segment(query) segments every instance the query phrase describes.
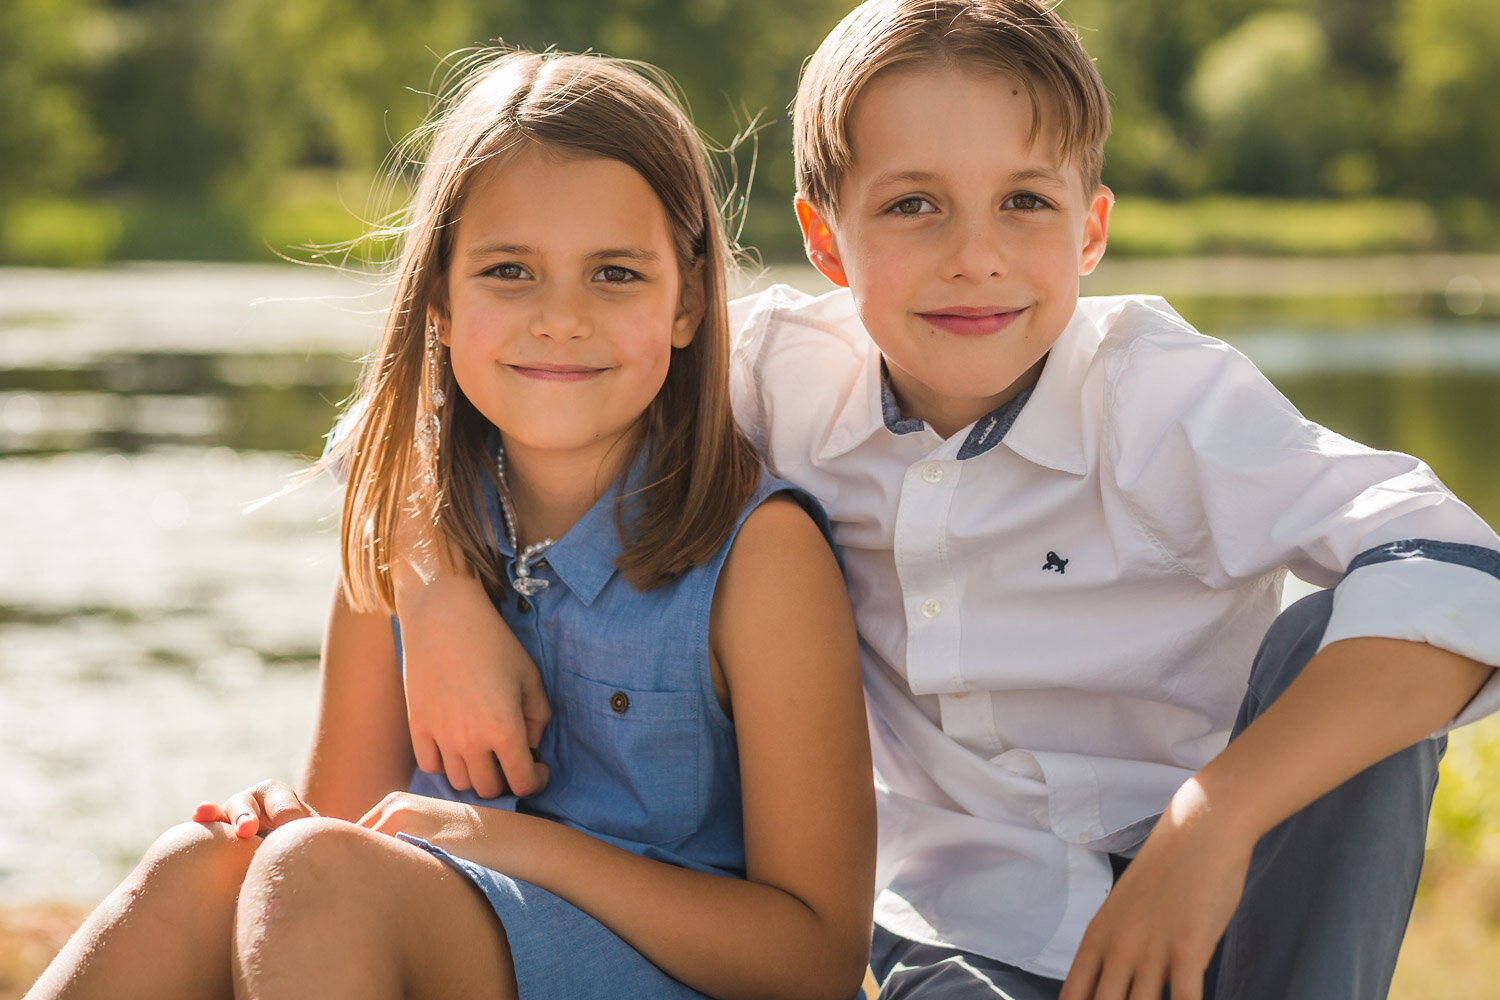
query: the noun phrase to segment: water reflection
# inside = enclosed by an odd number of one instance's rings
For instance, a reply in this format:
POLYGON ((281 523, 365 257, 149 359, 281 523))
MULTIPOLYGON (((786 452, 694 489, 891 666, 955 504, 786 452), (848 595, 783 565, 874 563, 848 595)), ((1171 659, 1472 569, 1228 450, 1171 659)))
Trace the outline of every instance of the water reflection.
MULTIPOLYGON (((290 268, 173 266, 80 273, 0 271, 0 759, 6 762, 6 796, 0 799, 0 903, 32 897, 96 900, 158 832, 204 796, 223 795, 267 775, 292 779, 311 724, 320 623, 335 570, 336 491, 324 481, 245 515, 244 505, 275 492, 314 455, 378 330, 382 295, 373 283, 357 276, 290 268)), ((1465 321, 1455 306, 1493 305, 1484 287, 1438 285, 1403 299, 1416 310, 1400 316, 1389 298, 1171 298, 1185 317, 1247 352, 1310 418, 1365 443, 1419 454, 1492 524, 1500 524, 1500 330, 1480 307, 1465 321)))

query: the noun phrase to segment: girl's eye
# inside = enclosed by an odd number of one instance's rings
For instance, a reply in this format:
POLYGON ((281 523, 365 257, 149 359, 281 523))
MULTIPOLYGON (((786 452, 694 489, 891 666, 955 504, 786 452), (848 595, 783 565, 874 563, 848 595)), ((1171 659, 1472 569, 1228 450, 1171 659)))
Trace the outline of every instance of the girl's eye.
POLYGON ((1025 211, 1033 211, 1050 207, 1049 203, 1044 199, 1032 193, 1023 192, 1011 196, 1005 203, 1005 207, 1025 211))
POLYGON ((509 262, 497 265, 490 269, 490 274, 504 280, 524 280, 530 276, 524 267, 517 263, 509 262))
POLYGON ((913 215, 926 214, 937 211, 931 202, 924 198, 914 196, 902 199, 892 205, 889 211, 899 215, 913 215))
POLYGON ((618 284, 639 280, 639 274, 625 267, 614 265, 607 265, 600 268, 595 274, 595 279, 605 283, 618 284))

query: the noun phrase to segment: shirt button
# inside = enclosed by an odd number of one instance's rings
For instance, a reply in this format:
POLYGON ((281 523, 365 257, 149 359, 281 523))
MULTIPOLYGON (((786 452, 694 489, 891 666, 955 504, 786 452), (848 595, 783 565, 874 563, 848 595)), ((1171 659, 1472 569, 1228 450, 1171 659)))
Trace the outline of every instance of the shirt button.
POLYGON ((616 691, 610 697, 609 703, 613 711, 617 714, 622 714, 626 712, 629 707, 629 697, 622 691, 616 691))
POLYGON ((925 481, 931 484, 939 483, 944 477, 944 470, 942 466, 936 462, 926 463, 922 470, 922 476, 925 481))
POLYGON ((522 613, 528 613, 531 609, 531 605, 525 596, 518 596, 517 604, 518 610, 522 613))
POLYGON ((942 606, 939 601, 932 599, 928 599, 921 604, 920 608, 921 614, 928 619, 934 619, 940 615, 942 610, 942 606))

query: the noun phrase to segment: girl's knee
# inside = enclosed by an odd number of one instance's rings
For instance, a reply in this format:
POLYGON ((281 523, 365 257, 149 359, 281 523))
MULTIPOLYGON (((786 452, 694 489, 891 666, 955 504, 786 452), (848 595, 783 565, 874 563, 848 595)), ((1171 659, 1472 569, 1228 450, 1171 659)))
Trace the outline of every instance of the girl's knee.
POLYGON ((254 855, 258 843, 254 840, 240 840, 225 824, 188 822, 169 828, 150 847, 131 878, 133 882, 148 883, 182 879, 199 886, 222 884, 226 887, 237 889, 254 855))
POLYGON ((352 904, 368 880, 361 876, 369 870, 363 859, 372 853, 376 834, 342 820, 310 818, 293 821, 265 836, 245 877, 240 906, 240 919, 255 922, 296 919, 300 914, 323 913, 330 907, 352 904), (293 897, 297 902, 295 909, 284 903, 293 897))

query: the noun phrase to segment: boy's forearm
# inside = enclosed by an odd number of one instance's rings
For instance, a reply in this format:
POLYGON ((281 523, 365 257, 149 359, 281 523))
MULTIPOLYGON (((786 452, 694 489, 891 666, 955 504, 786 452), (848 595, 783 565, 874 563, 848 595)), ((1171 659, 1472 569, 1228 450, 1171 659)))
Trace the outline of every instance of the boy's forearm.
POLYGON ((1434 733, 1448 723, 1470 700, 1490 676, 1491 666, 1426 644, 1377 637, 1334 642, 1315 655, 1288 689, 1193 779, 1222 831, 1233 831, 1252 842, 1286 818, 1362 770, 1434 733))

